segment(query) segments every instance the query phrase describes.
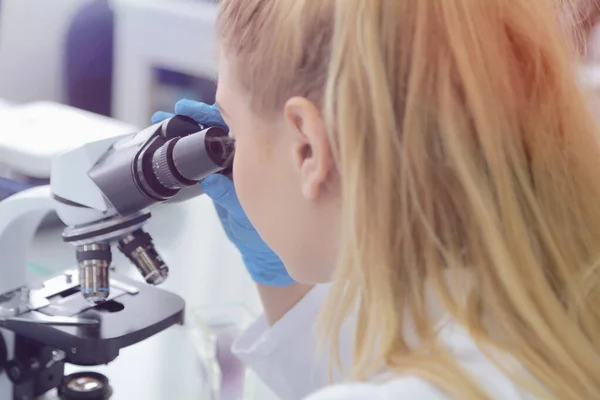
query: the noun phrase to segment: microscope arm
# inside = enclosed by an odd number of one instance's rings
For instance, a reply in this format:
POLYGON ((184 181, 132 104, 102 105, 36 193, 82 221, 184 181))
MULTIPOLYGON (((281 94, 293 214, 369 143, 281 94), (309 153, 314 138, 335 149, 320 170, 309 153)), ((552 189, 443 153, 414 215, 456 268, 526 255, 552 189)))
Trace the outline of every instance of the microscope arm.
POLYGON ((0 202, 0 277, 0 294, 26 284, 26 271, 29 248, 36 232, 40 224, 49 214, 54 212, 55 206, 51 196, 50 187, 46 185, 29 189, 14 195, 0 202))

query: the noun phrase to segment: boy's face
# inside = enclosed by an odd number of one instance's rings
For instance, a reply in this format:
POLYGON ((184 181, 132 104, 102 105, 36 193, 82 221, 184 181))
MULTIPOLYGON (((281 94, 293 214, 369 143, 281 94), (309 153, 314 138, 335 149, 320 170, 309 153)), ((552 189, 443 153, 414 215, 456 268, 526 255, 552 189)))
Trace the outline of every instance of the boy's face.
POLYGON ((336 186, 329 184, 326 191, 319 185, 318 177, 327 173, 328 164, 310 161, 311 152, 322 154, 330 148, 317 150, 320 145, 308 137, 325 130, 319 113, 313 111, 309 104, 299 103, 297 108, 305 122, 304 127, 310 130, 306 135, 299 131, 293 115, 282 104, 282 111, 267 117, 254 113, 250 104, 250 97, 237 81, 233 65, 228 58, 221 56, 219 63, 219 80, 217 94, 217 102, 224 119, 236 141, 236 154, 234 159, 233 174, 237 195, 247 215, 265 242, 283 261, 291 276, 297 281, 303 283, 318 283, 328 281, 337 260, 339 202, 336 186), (316 145, 312 149, 306 144, 312 140, 316 145))

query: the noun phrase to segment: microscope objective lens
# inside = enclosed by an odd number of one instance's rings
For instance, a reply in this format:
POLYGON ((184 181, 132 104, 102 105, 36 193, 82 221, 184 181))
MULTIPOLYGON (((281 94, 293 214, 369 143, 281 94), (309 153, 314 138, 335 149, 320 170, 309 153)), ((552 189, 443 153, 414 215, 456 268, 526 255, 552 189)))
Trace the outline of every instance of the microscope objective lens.
POLYGON ((112 261, 112 257, 110 245, 105 243, 96 243, 79 246, 77 250, 77 259, 79 264, 81 293, 87 300, 93 303, 101 303, 107 300, 110 294, 109 281, 109 268, 112 261))
POLYGON ((154 247, 151 236, 140 228, 120 240, 118 246, 122 253, 127 256, 130 261, 134 264, 147 283, 154 285, 158 285, 162 283, 167 279, 169 270, 163 260, 154 247))

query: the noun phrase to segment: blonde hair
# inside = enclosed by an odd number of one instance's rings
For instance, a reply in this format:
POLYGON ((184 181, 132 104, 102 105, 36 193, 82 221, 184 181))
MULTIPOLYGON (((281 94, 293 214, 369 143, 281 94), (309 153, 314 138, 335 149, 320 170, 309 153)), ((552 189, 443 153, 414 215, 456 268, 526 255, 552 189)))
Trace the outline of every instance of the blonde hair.
POLYGON ((508 354, 521 363, 534 378, 526 382, 518 376, 510 377, 543 398, 583 399, 600 398, 600 303, 599 288, 600 224, 600 157, 596 125, 585 96, 576 79, 572 2, 535 0, 223 0, 219 26, 221 44, 237 63, 239 80, 251 94, 258 110, 278 110, 292 96, 305 96, 321 106, 335 148, 342 189, 342 252, 330 298, 323 312, 327 332, 336 338, 346 314, 355 313, 358 321, 351 377, 364 380, 384 365, 388 370, 419 375, 460 399, 479 399, 487 396, 435 341, 435 328, 427 308, 426 287, 432 288, 447 313, 465 328, 483 350, 510 374, 509 368, 493 355, 508 354), (403 336, 408 308, 420 342, 411 348, 403 336), (468 271, 471 285, 462 285, 459 297, 453 294, 460 282, 447 282, 448 271, 468 271))

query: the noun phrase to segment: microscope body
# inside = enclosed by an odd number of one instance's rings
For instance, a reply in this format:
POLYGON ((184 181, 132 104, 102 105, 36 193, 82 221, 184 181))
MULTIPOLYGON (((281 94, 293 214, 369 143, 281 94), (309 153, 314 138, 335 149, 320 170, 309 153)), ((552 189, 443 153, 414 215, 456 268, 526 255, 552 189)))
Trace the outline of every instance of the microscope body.
POLYGON ((63 239, 76 247, 77 258, 80 268, 80 279, 82 295, 92 302, 103 302, 109 295, 109 267, 112 261, 111 248, 115 244, 139 270, 146 282, 155 285, 162 283, 168 277, 168 268, 154 247, 152 239, 142 228, 150 216, 148 208, 154 204, 201 193, 198 183, 208 175, 229 170, 233 159, 233 142, 222 128, 214 127, 201 127, 188 117, 176 116, 131 135, 93 143, 59 157, 52 163, 51 186, 58 216, 68 227, 63 234, 63 239))
POLYGON ((214 127, 201 127, 189 118, 177 116, 133 134, 115 137, 87 144, 57 157, 53 162, 50 185, 27 190, 0 202, 0 325, 0 398, 24 400, 55 398, 70 400, 80 398, 109 399, 108 383, 93 374, 86 376, 64 377, 65 363, 88 366, 107 364, 117 357, 120 349, 145 339, 175 324, 183 324, 184 302, 179 296, 155 287, 168 277, 168 268, 154 247, 152 239, 142 228, 151 215, 148 209, 156 203, 182 201, 202 193, 197 183, 211 173, 228 173, 233 157, 233 143, 225 131, 214 127), (77 265, 40 282, 26 283, 27 253, 35 232, 43 219, 54 211, 66 226, 62 239, 74 246, 77 265), (112 247, 118 247, 140 271, 146 283, 123 277, 111 271, 112 247), (92 381, 103 391, 97 398, 85 393, 92 381), (80 388, 84 397, 77 397, 80 388))

